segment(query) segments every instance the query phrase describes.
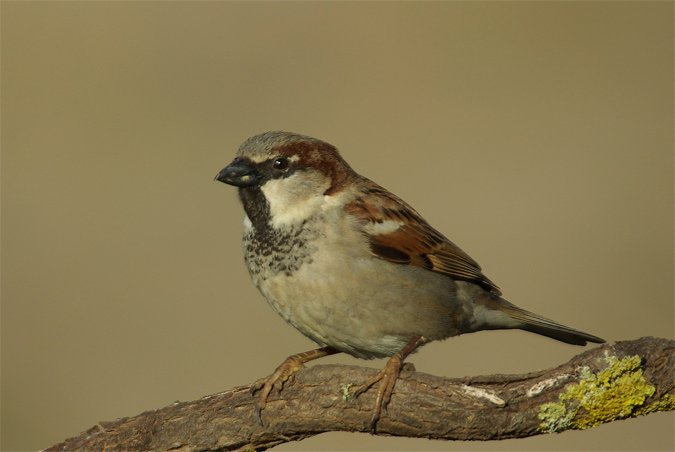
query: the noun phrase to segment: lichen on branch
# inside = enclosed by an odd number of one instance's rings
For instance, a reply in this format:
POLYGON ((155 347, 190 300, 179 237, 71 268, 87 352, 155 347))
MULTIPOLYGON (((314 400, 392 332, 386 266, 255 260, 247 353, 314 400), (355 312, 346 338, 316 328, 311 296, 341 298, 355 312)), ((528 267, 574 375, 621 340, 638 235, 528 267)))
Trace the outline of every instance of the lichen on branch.
MULTIPOLYGON (((447 379, 405 369, 396 383, 388 411, 378 422, 377 434, 449 440, 494 440, 525 437, 571 429, 585 429, 604 423, 655 412, 675 410, 675 341, 649 337, 631 341, 623 341, 589 350, 556 368, 523 375, 496 375, 459 379, 447 379)), ((47 451, 160 450, 189 450, 195 452, 215 450, 263 450, 285 442, 298 440, 330 431, 368 432, 374 398, 373 391, 368 391, 356 399, 345 397, 345 388, 362 383, 374 375, 376 370, 354 366, 316 365, 297 373, 287 381, 282 391, 271 396, 265 409, 266 426, 259 425, 254 416, 254 402, 247 387, 240 387, 191 402, 178 402, 166 407, 110 422, 102 422, 77 436, 51 447, 47 451)))

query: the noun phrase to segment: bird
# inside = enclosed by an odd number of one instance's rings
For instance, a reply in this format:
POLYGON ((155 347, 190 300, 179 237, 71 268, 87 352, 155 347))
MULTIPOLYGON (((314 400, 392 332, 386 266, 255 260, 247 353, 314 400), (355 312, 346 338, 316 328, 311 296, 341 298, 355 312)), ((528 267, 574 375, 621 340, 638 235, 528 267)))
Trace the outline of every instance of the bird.
POLYGON ((378 422, 387 409, 404 360, 424 344, 467 333, 500 329, 520 329, 578 346, 606 342, 601 338, 575 329, 520 308, 503 298, 500 289, 484 274, 480 265, 461 249, 433 227, 412 207, 399 197, 353 170, 335 146, 316 138, 286 131, 271 131, 248 138, 240 147, 233 161, 217 174, 216 180, 236 187, 244 210, 243 235, 244 259, 253 283, 276 313, 320 347, 314 350, 290 356, 269 376, 255 382, 249 390, 255 399, 255 418, 263 426, 262 414, 271 391, 282 391, 284 383, 307 362, 337 353, 345 353, 361 359, 390 358, 384 368, 352 393, 355 398, 377 384, 376 400, 368 428, 375 433, 378 422))

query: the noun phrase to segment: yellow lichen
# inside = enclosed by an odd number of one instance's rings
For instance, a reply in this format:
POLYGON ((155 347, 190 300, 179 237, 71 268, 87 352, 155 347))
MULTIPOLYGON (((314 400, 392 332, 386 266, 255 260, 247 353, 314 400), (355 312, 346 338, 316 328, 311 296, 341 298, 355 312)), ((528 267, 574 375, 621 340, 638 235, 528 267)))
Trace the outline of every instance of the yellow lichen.
POLYGON ((539 429, 544 432, 562 431, 568 429, 587 429, 614 420, 665 408, 675 403, 670 397, 667 401, 662 400, 658 407, 643 407, 645 400, 654 394, 655 388, 644 379, 641 363, 641 358, 637 355, 619 360, 616 356, 605 356, 604 360, 608 367, 596 374, 592 373, 588 367, 582 368, 581 382, 567 386, 566 391, 559 396, 560 402, 540 405, 539 418, 543 421, 539 429), (582 416, 576 419, 580 411, 582 416))
POLYGON ((569 428, 569 426, 574 416, 573 412, 568 412, 564 403, 547 403, 540 406, 540 412, 538 416, 543 422, 539 425, 542 432, 554 432, 563 431, 569 428))
POLYGON ((342 399, 345 401, 349 401, 352 397, 350 393, 350 388, 354 385, 350 383, 340 387, 340 390, 342 395, 342 399))
POLYGON ((636 411, 636 414, 641 415, 659 411, 671 411, 675 410, 675 396, 672 394, 664 394, 660 400, 649 405, 643 407, 636 411))

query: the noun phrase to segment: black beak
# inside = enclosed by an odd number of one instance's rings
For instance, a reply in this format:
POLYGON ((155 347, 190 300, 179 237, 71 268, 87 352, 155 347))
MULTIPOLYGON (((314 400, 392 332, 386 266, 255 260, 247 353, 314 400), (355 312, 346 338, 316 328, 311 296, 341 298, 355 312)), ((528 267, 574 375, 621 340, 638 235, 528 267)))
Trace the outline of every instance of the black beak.
POLYGON ((235 158, 232 162, 218 173, 214 179, 227 184, 239 187, 245 187, 254 185, 258 183, 260 179, 260 174, 256 169, 249 166, 240 158, 235 158))

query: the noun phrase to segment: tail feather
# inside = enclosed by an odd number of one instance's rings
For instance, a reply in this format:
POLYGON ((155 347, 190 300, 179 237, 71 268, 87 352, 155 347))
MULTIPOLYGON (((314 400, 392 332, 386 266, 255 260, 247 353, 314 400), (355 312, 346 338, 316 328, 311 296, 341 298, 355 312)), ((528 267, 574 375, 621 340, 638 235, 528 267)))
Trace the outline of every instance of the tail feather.
POLYGON ((520 324, 514 327, 552 338, 567 343, 575 345, 585 345, 589 342, 598 343, 606 343, 604 339, 575 329, 558 323, 552 320, 522 309, 499 297, 499 303, 489 303, 489 308, 503 312, 520 324))

